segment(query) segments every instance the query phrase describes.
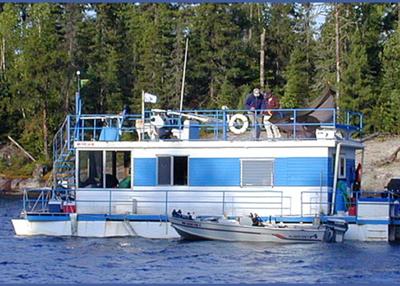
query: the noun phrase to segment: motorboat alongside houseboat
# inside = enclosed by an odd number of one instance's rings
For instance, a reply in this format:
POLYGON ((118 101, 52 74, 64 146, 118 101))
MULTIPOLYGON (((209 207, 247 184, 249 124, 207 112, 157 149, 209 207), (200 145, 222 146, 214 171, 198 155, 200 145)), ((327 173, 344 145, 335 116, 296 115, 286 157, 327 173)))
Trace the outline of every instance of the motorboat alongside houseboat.
POLYGON ((192 240, 214 240, 234 242, 266 242, 289 243, 337 242, 343 242, 344 235, 348 228, 347 223, 343 220, 334 220, 329 224, 325 225, 317 224, 297 224, 293 225, 281 224, 265 224, 261 222, 256 225, 244 217, 237 219, 227 219, 223 217, 199 218, 194 219, 172 216, 169 219, 173 227, 183 239, 192 240))
POLYGON ((364 152, 361 140, 363 115, 357 112, 336 113, 333 94, 329 90, 309 109, 275 109, 272 117, 265 117, 263 109, 249 115, 246 110, 191 110, 177 111, 152 109, 139 114, 129 114, 125 111, 119 114, 82 114, 82 105, 78 94, 76 101, 76 114, 68 115, 53 141, 53 185, 52 189, 26 190, 24 196, 24 208, 20 218, 11 220, 17 235, 43 235, 93 237, 140 236, 151 238, 177 238, 180 236, 167 219, 173 209, 189 209, 199 215, 228 215, 232 217, 243 217, 255 211, 263 220, 274 223, 297 224, 311 224, 316 216, 324 223, 339 216, 349 224, 346 239, 366 241, 387 241, 392 220, 389 215, 391 199, 372 196, 359 190, 360 177, 357 173, 356 152, 364 152), (273 123, 281 134, 272 136, 266 131, 273 123), (255 125, 250 123, 249 116, 260 118, 255 125), (262 129, 260 138, 256 138, 256 127, 262 129))

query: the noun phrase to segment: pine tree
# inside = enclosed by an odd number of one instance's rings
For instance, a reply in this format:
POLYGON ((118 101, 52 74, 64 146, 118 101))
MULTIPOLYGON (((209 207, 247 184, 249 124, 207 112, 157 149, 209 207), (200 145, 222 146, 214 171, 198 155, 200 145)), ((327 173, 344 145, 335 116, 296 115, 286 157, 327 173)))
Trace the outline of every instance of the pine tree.
POLYGON ((62 115, 58 111, 61 99, 61 92, 59 84, 65 78, 65 54, 61 47, 63 36, 60 26, 62 11, 60 5, 43 4, 23 5, 23 15, 19 24, 20 30, 20 40, 17 48, 19 52, 15 60, 13 67, 10 71, 10 91, 13 95, 15 109, 21 109, 23 116, 20 122, 23 131, 20 139, 27 149, 36 155, 43 155, 47 161, 50 157, 50 150, 51 135, 60 122, 62 115))
POLYGON ((301 47, 296 47, 291 55, 290 60, 285 76, 287 82, 284 89, 284 95, 281 101, 282 106, 286 108, 299 108, 303 107, 306 100, 309 96, 310 89, 307 83, 310 79, 309 78, 309 70, 310 68, 307 62, 307 53, 301 47))
POLYGON ((400 103, 400 85, 399 81, 400 75, 400 25, 397 29, 391 36, 385 45, 383 56, 383 76, 382 87, 377 107, 374 113, 374 122, 377 122, 377 127, 379 130, 394 133, 400 133, 400 116, 398 110, 400 103))

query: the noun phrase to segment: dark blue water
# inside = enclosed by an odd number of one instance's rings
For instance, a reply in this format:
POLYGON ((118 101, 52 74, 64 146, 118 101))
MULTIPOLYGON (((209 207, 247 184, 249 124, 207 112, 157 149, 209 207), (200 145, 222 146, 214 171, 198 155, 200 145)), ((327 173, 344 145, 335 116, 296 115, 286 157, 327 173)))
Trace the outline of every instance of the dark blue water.
POLYGON ((76 283, 80 282, 93 283, 111 282, 118 283, 208 283, 212 282, 217 283, 304 282, 309 283, 322 282, 357 283, 398 282, 400 278, 400 245, 391 245, 387 243, 370 243, 348 242, 341 244, 309 244, 297 245, 229 243, 207 241, 201 242, 185 242, 177 240, 149 240, 138 238, 87 239, 82 238, 32 237, 15 237, 10 220, 18 215, 21 204, 19 200, 0 197, 0 283, 16 283, 20 282, 41 283, 49 282, 56 283, 76 283))

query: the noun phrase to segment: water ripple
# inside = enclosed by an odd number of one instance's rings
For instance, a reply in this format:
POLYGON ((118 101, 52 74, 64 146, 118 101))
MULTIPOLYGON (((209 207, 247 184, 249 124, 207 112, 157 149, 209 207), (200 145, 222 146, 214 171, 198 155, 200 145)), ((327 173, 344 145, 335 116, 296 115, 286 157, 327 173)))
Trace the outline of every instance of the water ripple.
POLYGON ((21 204, 20 200, 0 198, 3 208, 0 209, 0 254, 0 283, 19 283, 23 282, 38 283, 162 283, 336 283, 339 276, 342 283, 391 283, 399 281, 400 275, 397 265, 400 265, 400 244, 346 242, 342 244, 323 244, 287 245, 273 244, 227 243, 211 241, 191 242, 176 240, 150 240, 139 238, 112 238, 106 239, 86 238, 50 237, 45 236, 33 237, 18 237, 14 235, 9 217, 18 217, 21 204))

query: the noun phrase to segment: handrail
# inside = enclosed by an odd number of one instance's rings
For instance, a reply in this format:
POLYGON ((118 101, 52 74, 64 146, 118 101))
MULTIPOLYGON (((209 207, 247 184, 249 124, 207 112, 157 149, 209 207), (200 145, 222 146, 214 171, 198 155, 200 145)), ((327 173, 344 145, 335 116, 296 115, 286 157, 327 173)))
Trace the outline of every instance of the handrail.
MULTIPOLYGON (((74 134, 69 141, 96 141, 100 139, 100 135, 106 127, 114 129, 122 136, 122 133, 141 134, 149 134, 150 139, 146 139, 142 138, 141 141, 156 140, 242 140, 251 140, 258 139, 255 130, 269 128, 263 120, 264 114, 269 111, 276 113, 279 119, 274 119, 273 125, 286 135, 274 138, 280 140, 303 139, 315 139, 316 137, 314 130, 319 127, 330 127, 342 129, 349 134, 356 131, 360 131, 362 127, 362 114, 357 112, 348 112, 349 116, 360 116, 360 121, 357 126, 349 125, 352 121, 348 118, 340 125, 336 115, 336 110, 332 108, 320 108, 318 109, 306 108, 300 109, 291 109, 255 110, 251 117, 256 117, 256 122, 253 123, 248 110, 241 109, 231 110, 226 109, 222 110, 211 109, 209 110, 184 110, 177 115, 179 113, 169 110, 149 110, 145 111, 145 122, 139 126, 137 122, 141 121, 141 114, 87 114, 69 115, 70 127, 74 134), (183 138, 163 138, 158 138, 160 129, 170 130, 185 130, 180 118, 186 118, 193 121, 190 124, 190 130, 201 129, 202 131, 199 137, 183 138), (231 132, 232 128, 242 129, 240 123, 232 120, 232 115, 241 114, 248 118, 248 128, 244 127, 243 133, 250 131, 248 134, 254 134, 251 138, 240 136, 236 136, 231 132), (309 122, 300 119, 314 111, 319 113, 326 112, 325 118, 332 118, 325 122, 317 122, 313 121, 309 122), (155 116, 163 120, 161 126, 154 122, 155 116)), ((266 139, 262 135, 260 140, 266 139)), ((345 139, 350 139, 347 135, 345 139)), ((120 140, 118 136, 116 140, 120 140)))
MULTIPOLYGON (((208 207, 212 206, 216 209, 220 209, 222 214, 229 210, 231 211, 238 210, 251 209, 255 211, 260 210, 277 210, 276 215, 283 215, 283 210, 290 210, 291 198, 283 195, 283 191, 259 190, 246 190, 246 192, 235 190, 222 191, 218 190, 210 191, 203 191, 197 190, 193 191, 175 190, 157 190, 151 191, 147 190, 137 191, 139 190, 113 189, 116 193, 129 192, 129 199, 113 199, 112 197, 101 199, 90 200, 86 199, 78 199, 74 202, 79 205, 88 204, 92 207, 95 206, 101 207, 102 205, 108 214, 115 214, 112 207, 125 206, 131 207, 134 199, 139 207, 146 209, 146 205, 152 204, 151 209, 158 209, 163 213, 169 213, 169 209, 171 205, 181 205, 186 208, 189 205, 195 205, 203 207, 208 207), (198 194, 203 193, 203 196, 189 199, 188 197, 184 198, 173 197, 173 194, 186 193, 191 194, 198 194), (145 197, 152 193, 161 194, 154 197, 145 197), (284 206, 287 199, 290 206, 284 206)), ((28 213, 49 212, 46 208, 51 193, 63 192, 67 198, 69 193, 75 191, 66 189, 52 190, 46 189, 44 190, 24 190, 24 208, 28 213), (33 200, 29 199, 29 192, 33 192, 40 193, 39 198, 33 200), (34 206, 30 208, 26 206, 32 202, 35 202, 34 206), (42 206, 38 211, 36 207, 40 201, 42 206)), ((102 189, 106 192, 110 192, 110 189, 102 189)))

